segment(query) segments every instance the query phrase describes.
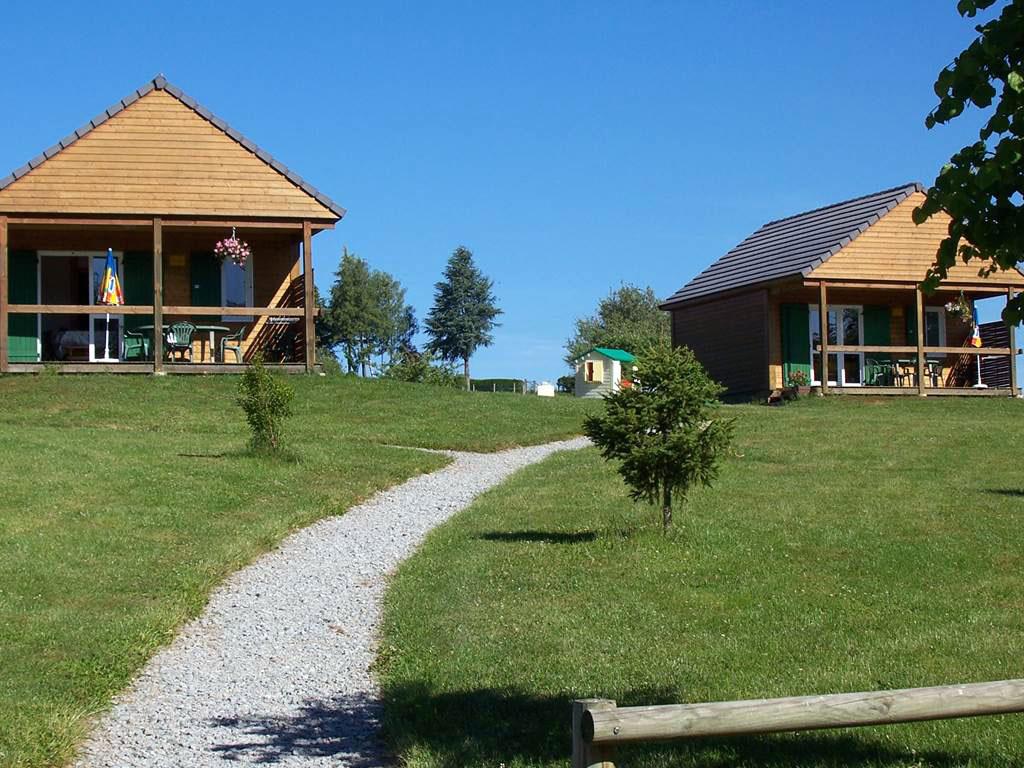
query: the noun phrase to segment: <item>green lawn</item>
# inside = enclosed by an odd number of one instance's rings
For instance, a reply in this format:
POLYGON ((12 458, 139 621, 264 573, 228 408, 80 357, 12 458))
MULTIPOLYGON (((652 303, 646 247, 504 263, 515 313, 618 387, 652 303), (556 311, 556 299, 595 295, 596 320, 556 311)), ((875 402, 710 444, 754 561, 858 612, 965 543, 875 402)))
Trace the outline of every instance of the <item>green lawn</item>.
MULTIPOLYGON (((807 400, 784 408, 736 407, 738 444, 715 489, 698 491, 678 514, 675 534, 663 537, 655 510, 631 503, 617 475, 593 449, 557 455, 500 486, 429 537, 423 548, 400 569, 389 595, 380 671, 387 702, 387 736, 409 768, 432 766, 564 766, 569 754, 570 699, 598 695, 629 705, 809 694, 1024 677, 1024 546, 1024 487, 1019 452, 1024 403, 1000 399, 848 399, 807 400)), ((621 750, 620 764, 634 766, 763 766, 1018 767, 1024 754, 1024 715, 772 737, 713 740, 621 750)))
POLYGON ((0 377, 0 766, 39 766, 63 763, 83 730, 84 716, 101 709, 177 626, 200 610, 211 587, 295 528, 343 510, 382 487, 445 464, 444 456, 390 447, 394 445, 483 450, 548 441, 578 433, 585 404, 570 400, 468 393, 416 385, 301 376, 288 379, 297 389, 288 456, 278 460, 248 456, 242 413, 233 403, 237 377, 42 376, 0 377))

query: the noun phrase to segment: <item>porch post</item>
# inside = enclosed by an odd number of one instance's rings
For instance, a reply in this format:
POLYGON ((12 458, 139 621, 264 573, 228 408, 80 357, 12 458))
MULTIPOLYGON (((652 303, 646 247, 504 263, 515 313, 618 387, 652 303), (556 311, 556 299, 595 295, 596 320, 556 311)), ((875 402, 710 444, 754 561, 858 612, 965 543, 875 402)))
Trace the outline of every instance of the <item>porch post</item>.
POLYGON ((925 396, 925 352, 924 352, 926 329, 924 323, 923 296, 921 288, 918 285, 915 289, 916 309, 917 345, 917 374, 918 392, 919 396, 925 396))
POLYGON ((304 327, 305 367, 307 372, 312 372, 315 362, 315 314, 311 235, 311 221, 305 220, 302 228, 303 238, 303 277, 304 299, 304 327))
POLYGON ((821 347, 821 391, 823 395, 828 394, 828 310, 826 284, 822 279, 819 283, 819 319, 821 347))
POLYGON ((153 326, 153 366, 154 374, 159 374, 163 372, 163 349, 162 314, 163 310, 162 301, 162 268, 163 264, 162 245, 162 220, 154 217, 153 224, 153 326))
POLYGON ((9 293, 8 284, 8 226, 7 217, 0 215, 0 373, 6 373, 8 369, 8 349, 9 327, 8 302, 9 293))
MULTIPOLYGON (((1015 324, 1008 327, 1008 338, 1010 350, 1010 380, 1011 396, 1016 397, 1019 392, 1017 377, 1016 358, 1017 351, 1016 330, 1015 324)), ((1014 298, 1014 289, 1011 287, 1007 287, 1007 304, 1014 298)))

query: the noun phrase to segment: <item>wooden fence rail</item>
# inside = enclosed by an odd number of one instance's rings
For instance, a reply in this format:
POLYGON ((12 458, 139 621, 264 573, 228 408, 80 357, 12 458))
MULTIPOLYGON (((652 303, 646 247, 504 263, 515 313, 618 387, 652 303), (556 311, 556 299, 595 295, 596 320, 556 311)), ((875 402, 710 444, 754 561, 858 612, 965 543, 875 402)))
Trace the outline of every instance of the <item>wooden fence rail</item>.
POLYGON ((865 726, 1024 712, 1024 679, 894 690, 710 703, 619 708, 614 701, 601 699, 577 700, 573 708, 573 768, 614 768, 614 745, 622 743, 714 736, 748 735, 819 729, 865 726))

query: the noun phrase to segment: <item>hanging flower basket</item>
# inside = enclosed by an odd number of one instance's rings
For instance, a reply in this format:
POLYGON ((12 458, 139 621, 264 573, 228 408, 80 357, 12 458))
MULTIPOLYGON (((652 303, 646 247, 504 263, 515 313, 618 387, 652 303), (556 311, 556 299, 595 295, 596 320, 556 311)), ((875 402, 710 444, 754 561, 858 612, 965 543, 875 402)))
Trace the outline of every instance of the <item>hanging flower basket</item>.
POLYGON ((244 267, 249 258, 251 258, 252 252, 250 246, 244 241, 238 238, 233 227, 231 236, 217 242, 214 248, 214 254, 217 259, 222 262, 229 259, 235 264, 240 267, 244 267))
POLYGON ((947 313, 957 318, 963 323, 968 325, 973 324, 973 308, 971 302, 967 299, 962 291, 961 291, 958 297, 944 306, 947 313))

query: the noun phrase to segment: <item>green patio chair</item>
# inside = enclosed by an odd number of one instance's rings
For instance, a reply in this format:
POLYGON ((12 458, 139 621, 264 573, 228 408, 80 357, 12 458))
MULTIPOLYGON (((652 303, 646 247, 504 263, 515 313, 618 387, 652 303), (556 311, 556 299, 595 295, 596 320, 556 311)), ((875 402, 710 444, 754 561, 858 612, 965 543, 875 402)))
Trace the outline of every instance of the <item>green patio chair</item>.
POLYGON ((124 332, 124 344, 123 359, 126 361, 138 360, 142 361, 150 359, 150 345, 148 335, 141 332, 132 331, 126 329, 124 332))
POLYGON ((226 363, 226 353, 231 352, 235 357, 235 363, 243 363, 242 347, 241 344, 248 326, 243 325, 234 333, 223 336, 220 340, 220 362, 226 363))
POLYGON ((175 323, 169 327, 166 338, 166 349, 169 360, 173 361, 176 352, 183 361, 187 357, 188 362, 192 363, 192 341, 197 327, 189 321, 175 323))

